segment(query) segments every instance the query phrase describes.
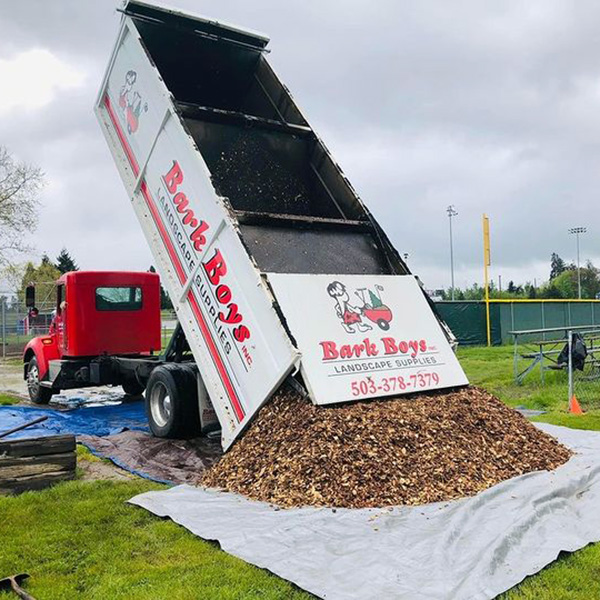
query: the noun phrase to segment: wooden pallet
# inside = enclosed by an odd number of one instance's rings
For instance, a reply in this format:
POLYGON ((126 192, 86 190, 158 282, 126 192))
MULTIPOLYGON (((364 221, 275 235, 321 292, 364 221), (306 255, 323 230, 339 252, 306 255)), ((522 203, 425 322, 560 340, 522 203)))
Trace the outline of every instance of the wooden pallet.
POLYGON ((44 437, 0 441, 0 494, 12 494, 30 490, 39 490, 61 481, 74 479, 76 467, 76 450, 75 435, 57 435, 44 437))

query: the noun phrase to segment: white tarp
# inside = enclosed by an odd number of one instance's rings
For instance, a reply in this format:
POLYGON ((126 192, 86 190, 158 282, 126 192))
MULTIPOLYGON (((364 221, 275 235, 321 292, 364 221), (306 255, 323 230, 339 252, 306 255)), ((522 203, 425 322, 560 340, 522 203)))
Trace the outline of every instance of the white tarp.
POLYGON ((468 381, 441 327, 414 276, 410 275, 329 275, 268 273, 268 278, 292 335, 301 353, 301 371, 312 400, 317 404, 327 404, 360 399, 412 393, 420 391, 466 385, 468 381))
POLYGON ((167 516, 202 538, 218 541, 224 551, 272 572, 321 597, 329 599, 489 599, 507 590, 556 559, 560 551, 574 551, 600 539, 600 433, 539 424, 540 428, 577 452, 569 462, 552 472, 536 472, 509 480, 470 498, 421 506, 362 510, 310 508, 278 510, 264 503, 250 501, 234 494, 182 485, 165 491, 141 494, 129 501, 162 517, 167 516))

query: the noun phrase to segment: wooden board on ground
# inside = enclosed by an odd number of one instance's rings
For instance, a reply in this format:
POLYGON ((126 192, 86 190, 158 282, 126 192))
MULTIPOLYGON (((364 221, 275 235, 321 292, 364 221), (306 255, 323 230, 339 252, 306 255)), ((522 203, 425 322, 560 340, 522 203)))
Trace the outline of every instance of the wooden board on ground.
POLYGON ((42 489, 60 481, 69 480, 75 478, 76 460, 76 444, 74 435, 59 435, 43 437, 0 441, 0 494, 19 493, 25 491, 42 489))

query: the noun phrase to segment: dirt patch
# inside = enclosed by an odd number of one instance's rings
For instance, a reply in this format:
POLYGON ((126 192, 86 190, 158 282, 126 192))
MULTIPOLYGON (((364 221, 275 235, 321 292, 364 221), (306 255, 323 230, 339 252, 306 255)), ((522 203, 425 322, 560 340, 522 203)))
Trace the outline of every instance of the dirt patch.
POLYGON ((12 393, 25 398, 27 395, 27 387, 23 377, 23 366, 21 362, 17 362, 11 359, 6 360, 0 360, 0 391, 12 393))
POLYGON ((80 474, 80 478, 83 480, 95 481, 99 480, 120 481, 138 479, 136 476, 124 470, 109 462, 101 460, 93 461, 83 459, 79 459, 77 464, 80 474))
POLYGON ((438 392, 388 400, 364 402, 330 408, 315 406, 288 388, 284 388, 261 411, 245 435, 202 479, 202 484, 244 494, 251 498, 285 506, 318 505, 356 508, 395 505, 416 505, 473 495, 504 480, 532 471, 553 469, 569 460, 571 452, 492 395, 478 388, 470 387, 454 392, 438 392))

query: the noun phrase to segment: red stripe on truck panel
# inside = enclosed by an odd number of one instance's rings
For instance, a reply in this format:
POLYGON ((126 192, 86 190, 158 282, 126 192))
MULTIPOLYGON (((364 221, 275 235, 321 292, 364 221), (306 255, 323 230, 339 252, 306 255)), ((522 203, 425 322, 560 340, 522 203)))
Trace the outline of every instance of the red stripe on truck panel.
MULTIPOLYGON (((192 290, 189 290, 188 297, 192 310, 211 355, 216 366, 223 384, 226 390, 238 421, 244 420, 245 412, 240 402, 212 336, 192 290)), ((185 284, 186 276, 178 256, 165 228, 155 203, 149 192, 144 180, 140 188, 174 267, 181 284, 185 284)), ((139 173, 139 167, 134 154, 122 130, 112 107, 108 94, 105 94, 104 103, 112 123, 133 171, 136 177, 139 173)))
POLYGON ((136 159, 128 142, 123 133, 113 109, 109 96, 105 93, 104 103, 122 146, 136 177, 139 173, 139 167, 136 159))
POLYGON ((235 413, 239 421, 242 421, 245 415, 245 412, 234 389, 228 374, 222 361, 218 354, 218 350, 215 345, 207 324, 202 314, 195 296, 190 289, 188 296, 193 311, 199 319, 199 324, 203 332, 203 335, 213 356, 218 356, 217 367, 228 394, 235 413))
MULTIPOLYGON (((204 339, 208 346, 218 370, 222 381, 227 391, 232 406, 239 421, 244 418, 245 413, 234 389, 224 364, 217 349, 209 329, 192 290, 190 290, 187 297, 190 302, 192 310, 200 327, 204 339)), ((158 229, 176 269, 181 283, 185 285, 186 279, 182 266, 162 221, 159 212, 144 183, 142 186, 142 192, 146 200, 158 229)))

